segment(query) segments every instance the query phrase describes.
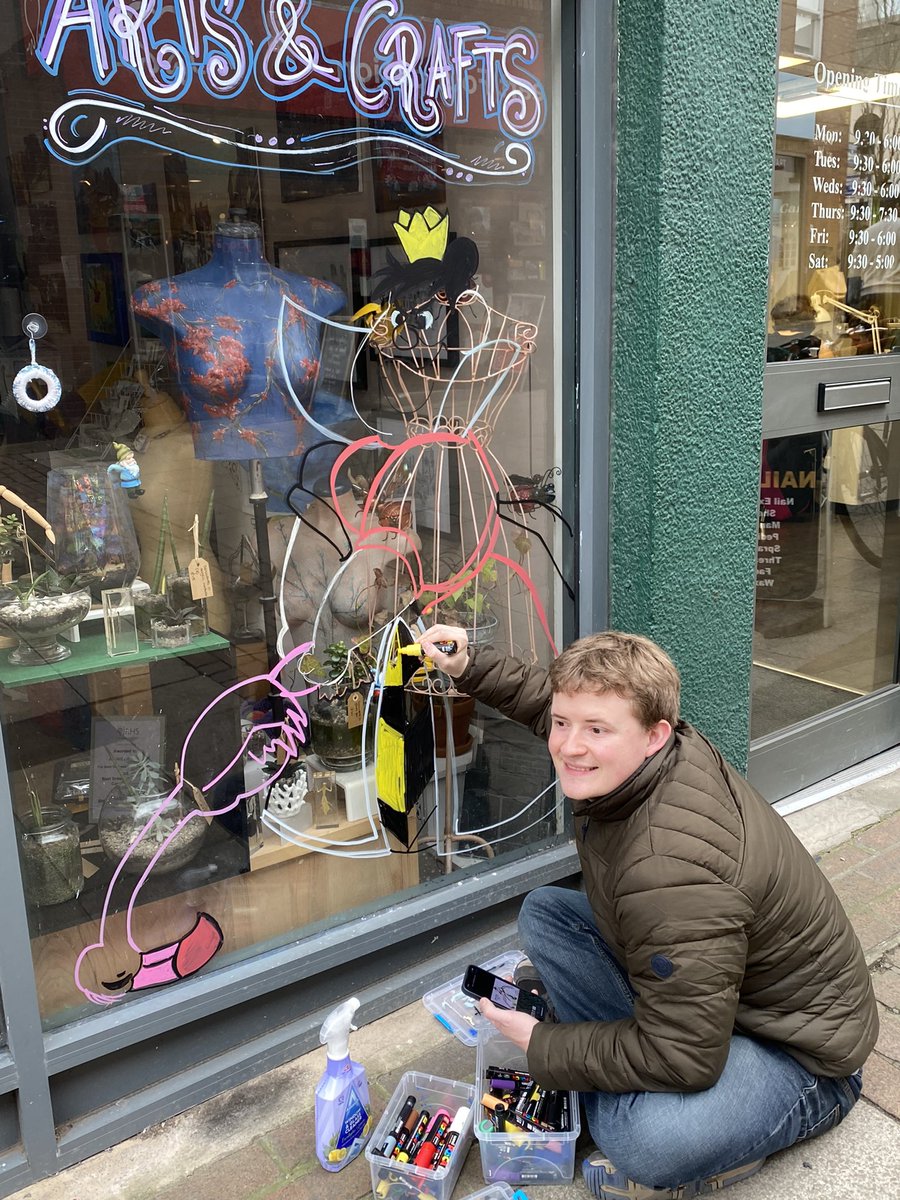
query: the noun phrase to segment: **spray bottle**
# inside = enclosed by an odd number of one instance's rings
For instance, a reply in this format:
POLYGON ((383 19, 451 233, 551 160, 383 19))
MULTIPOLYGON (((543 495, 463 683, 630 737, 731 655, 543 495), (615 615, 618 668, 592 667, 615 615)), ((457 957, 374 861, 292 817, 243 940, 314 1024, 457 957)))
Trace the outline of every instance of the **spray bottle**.
POLYGON ((372 1122, 369 1111, 369 1095, 364 1068, 349 1057, 349 1034, 357 1028, 351 1022, 361 1002, 352 997, 332 1011, 323 1023, 319 1041, 327 1046, 327 1067, 315 1091, 316 1152, 321 1165, 328 1171, 338 1171, 350 1163, 361 1151, 371 1131, 372 1122))

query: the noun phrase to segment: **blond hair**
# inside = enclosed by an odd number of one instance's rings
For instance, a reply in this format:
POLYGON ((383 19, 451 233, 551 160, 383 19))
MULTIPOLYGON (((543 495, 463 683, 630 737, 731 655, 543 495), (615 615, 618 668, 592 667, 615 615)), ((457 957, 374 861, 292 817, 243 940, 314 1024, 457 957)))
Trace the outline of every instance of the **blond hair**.
POLYGON ((642 636, 614 631, 608 631, 583 637, 568 646, 551 665, 549 675, 551 688, 554 693, 614 693, 633 702, 636 714, 644 727, 648 729, 662 719, 674 726, 678 722, 680 691, 680 676, 672 660, 656 643, 642 636))

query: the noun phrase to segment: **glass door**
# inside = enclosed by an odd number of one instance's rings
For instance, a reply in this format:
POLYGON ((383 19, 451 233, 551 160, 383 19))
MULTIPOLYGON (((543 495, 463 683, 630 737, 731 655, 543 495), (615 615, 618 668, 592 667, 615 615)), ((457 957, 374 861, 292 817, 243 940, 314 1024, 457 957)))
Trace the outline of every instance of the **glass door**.
POLYGON ((770 259, 769 304, 752 687, 750 777, 770 799, 779 798, 895 744, 900 723, 898 652, 900 621, 900 222, 900 16, 861 1, 855 6, 827 0, 818 9, 815 45, 809 39, 807 6, 785 2, 782 12, 770 259))

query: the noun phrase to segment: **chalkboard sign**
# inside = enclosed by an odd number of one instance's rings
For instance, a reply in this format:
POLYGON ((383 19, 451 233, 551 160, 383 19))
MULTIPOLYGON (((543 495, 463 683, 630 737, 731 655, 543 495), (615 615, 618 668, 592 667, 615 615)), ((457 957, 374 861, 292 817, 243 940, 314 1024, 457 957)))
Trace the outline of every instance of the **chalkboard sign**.
POLYGON ((122 786, 121 766, 136 753, 146 754, 154 762, 162 762, 164 750, 164 716, 105 716, 93 718, 92 734, 89 805, 89 820, 98 821, 102 805, 112 791, 122 786))

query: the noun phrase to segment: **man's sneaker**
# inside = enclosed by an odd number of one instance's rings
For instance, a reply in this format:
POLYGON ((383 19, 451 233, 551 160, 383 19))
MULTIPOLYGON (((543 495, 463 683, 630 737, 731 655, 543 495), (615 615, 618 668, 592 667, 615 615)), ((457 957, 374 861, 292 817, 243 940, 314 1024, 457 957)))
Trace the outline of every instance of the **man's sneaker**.
POLYGON ((513 981, 521 990, 529 992, 536 992, 546 1003, 548 1007, 548 1020, 555 1023, 557 1019, 553 1007, 543 983, 533 963, 528 958, 522 958, 513 970, 513 981))
POLYGON ((630 1180, 599 1152, 584 1159, 582 1170, 585 1181, 592 1194, 600 1200, 690 1200, 694 1197, 712 1194, 750 1177, 759 1171, 765 1162, 764 1158, 737 1168, 672 1188, 652 1188, 630 1180))
POLYGON ((533 963, 528 958, 522 958, 517 964, 513 972, 513 982, 520 988, 527 991, 537 991, 539 995, 546 998, 546 992, 542 981, 533 963))

